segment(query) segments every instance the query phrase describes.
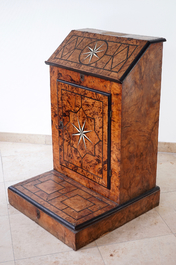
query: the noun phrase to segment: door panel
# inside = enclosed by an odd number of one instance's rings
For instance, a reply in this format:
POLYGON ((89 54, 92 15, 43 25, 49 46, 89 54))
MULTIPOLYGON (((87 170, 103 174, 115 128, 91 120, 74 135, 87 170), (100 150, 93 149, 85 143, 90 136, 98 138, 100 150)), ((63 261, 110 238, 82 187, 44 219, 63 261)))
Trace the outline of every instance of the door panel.
POLYGON ((110 167, 110 115, 111 95, 107 93, 72 84, 64 81, 58 80, 58 88, 57 92, 58 102, 58 113, 59 135, 60 165, 70 169, 95 182, 108 188, 110 187, 109 171, 110 167))

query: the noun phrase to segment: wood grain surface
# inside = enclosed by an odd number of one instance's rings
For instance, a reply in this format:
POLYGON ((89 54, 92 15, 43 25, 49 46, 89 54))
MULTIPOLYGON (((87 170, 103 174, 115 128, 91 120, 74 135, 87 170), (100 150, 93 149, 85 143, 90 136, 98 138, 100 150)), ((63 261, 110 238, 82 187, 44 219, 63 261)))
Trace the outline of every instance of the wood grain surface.
POLYGON ((159 112, 160 100, 161 77, 162 61, 162 43, 156 43, 151 45, 124 81, 122 88, 122 112, 121 135, 121 165, 120 188, 120 199, 119 203, 121 204, 139 195, 156 186, 156 173, 157 157, 158 135, 159 112))

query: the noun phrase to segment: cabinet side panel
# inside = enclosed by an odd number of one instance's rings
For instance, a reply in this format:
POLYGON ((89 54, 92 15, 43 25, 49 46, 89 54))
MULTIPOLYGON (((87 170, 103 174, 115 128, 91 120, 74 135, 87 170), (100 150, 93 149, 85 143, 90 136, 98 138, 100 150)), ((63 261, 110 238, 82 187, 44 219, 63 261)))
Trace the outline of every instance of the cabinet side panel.
POLYGON ((162 57, 162 43, 158 43, 154 44, 151 44, 147 50, 126 78, 122 86, 122 118, 121 141, 121 172, 120 195, 120 204, 121 204, 142 194, 156 185, 156 171, 157 157, 158 135, 159 112, 161 79, 162 57))

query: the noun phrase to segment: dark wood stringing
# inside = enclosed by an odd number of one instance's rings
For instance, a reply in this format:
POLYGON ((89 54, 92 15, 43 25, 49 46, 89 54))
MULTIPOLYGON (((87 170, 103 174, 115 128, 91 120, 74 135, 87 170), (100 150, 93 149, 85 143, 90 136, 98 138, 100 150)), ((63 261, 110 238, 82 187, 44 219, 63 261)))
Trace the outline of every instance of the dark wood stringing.
POLYGON ((106 214, 112 209, 116 207, 118 204, 112 201, 105 198, 97 193, 90 190, 73 180, 54 170, 43 174, 36 177, 9 187, 9 189, 25 199, 49 215, 70 228, 74 230, 78 230, 90 223, 94 222, 106 214))
MULTIPOLYGON (((8 189, 21 197, 36 207, 44 212, 49 216, 68 227, 70 230, 78 231, 84 228, 117 212, 121 210, 158 191, 159 191, 159 187, 156 187, 137 197, 126 203, 119 205, 110 200, 106 199, 102 196, 96 193, 91 191, 73 180, 70 181, 70 179, 54 170, 47 173, 40 175, 28 180, 17 184, 8 188, 8 189), (70 209, 78 213, 82 211, 85 212, 81 217, 75 218, 71 217, 68 213, 68 216, 65 209, 70 209), (71 191, 69 189, 63 193, 59 193, 64 189, 65 182, 66 183, 75 188, 71 191), (74 203, 74 198, 79 195, 79 201, 77 201, 82 208, 78 209, 78 205, 74 203), (45 193, 50 191, 49 181, 55 182, 52 188, 53 193, 45 193), (59 198, 62 197, 60 206, 53 204, 53 200, 60 201, 59 198), (92 212, 88 213, 84 210, 88 210, 92 208, 92 206, 96 206, 96 210, 92 212), (47 194, 49 198, 49 196, 58 191, 58 193, 52 199, 46 198, 47 194), (37 188, 34 193, 34 187, 38 187, 37 188), (57 187, 58 183, 62 187, 57 187), (39 188, 42 184, 43 186, 40 190, 39 188), (66 201, 70 200, 69 205, 66 201), (46 188, 45 192, 43 192, 45 186, 46 188), (62 203, 66 206, 63 208, 62 203), (55 187, 55 191, 53 191, 53 187, 55 187), (80 195, 82 192, 82 196, 80 195)), ((38 216, 40 217, 39 211, 38 216)))
MULTIPOLYGON (((9 199, 10 204, 26 215, 37 223, 55 236, 66 244, 75 250, 77 250, 82 247, 89 243, 98 238, 105 233, 109 232, 151 209, 159 204, 159 194, 160 192, 158 187, 155 188, 133 200, 120 206, 115 206, 110 210, 102 214, 91 220, 85 222, 76 229, 72 229, 72 224, 71 227, 68 221, 65 222, 57 216, 53 215, 46 207, 42 207, 41 202, 38 206, 35 201, 31 201, 31 197, 26 196, 13 186, 8 189, 9 199)), ((47 174, 43 174, 45 179, 46 179, 47 174)), ((29 184, 30 179, 28 183, 24 182, 23 184, 29 184)), ((35 182, 36 178, 35 176, 34 180, 35 182)), ((99 195, 97 194, 97 195, 99 199, 99 195)))

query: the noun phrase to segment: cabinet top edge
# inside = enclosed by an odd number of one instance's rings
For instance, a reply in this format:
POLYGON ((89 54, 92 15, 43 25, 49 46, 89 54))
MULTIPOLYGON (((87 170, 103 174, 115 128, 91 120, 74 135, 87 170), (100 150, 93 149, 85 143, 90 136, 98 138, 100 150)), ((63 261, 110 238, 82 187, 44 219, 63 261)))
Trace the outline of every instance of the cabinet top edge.
POLYGON ((124 33, 109 31, 102 30, 89 28, 85 28, 81 29, 78 29, 78 31, 94 33, 98 34, 111 36, 118 37, 134 39, 141 40, 145 40, 150 42, 151 43, 162 42, 166 42, 166 39, 162 37, 158 37, 150 36, 140 35, 134 34, 124 33))

